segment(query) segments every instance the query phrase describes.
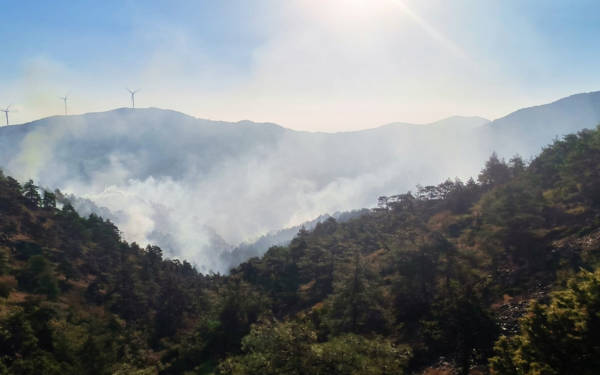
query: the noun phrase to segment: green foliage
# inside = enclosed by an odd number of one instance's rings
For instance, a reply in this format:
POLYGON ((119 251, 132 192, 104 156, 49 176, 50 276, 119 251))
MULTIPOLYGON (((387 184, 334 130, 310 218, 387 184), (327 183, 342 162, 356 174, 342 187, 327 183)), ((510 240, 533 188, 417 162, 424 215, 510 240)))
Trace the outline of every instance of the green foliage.
POLYGON ((308 374, 307 370, 310 366, 311 344, 316 343, 316 333, 307 326, 292 322, 280 323, 268 322, 261 325, 254 325, 251 331, 242 341, 242 350, 247 354, 235 357, 230 357, 219 365, 219 371, 223 374, 239 375, 246 374, 262 374, 266 375, 283 374, 297 375, 302 374, 308 374))
POLYGON ((26 201, 30 207, 39 207, 41 203, 41 197, 38 191, 38 188, 31 179, 23 185, 23 194, 26 201))
POLYGON ((356 251, 351 262, 347 267, 339 271, 341 276, 334 289, 330 302, 327 307, 327 315, 330 332, 337 333, 347 332, 356 333, 368 333, 373 332, 386 333, 389 323, 383 306, 384 300, 375 283, 369 280, 376 278, 376 274, 368 270, 367 266, 360 258, 356 251))
POLYGON ((250 334, 243 339, 242 344, 244 355, 229 357, 219 365, 219 373, 237 375, 268 375, 285 374, 296 375, 309 374, 356 375, 403 374, 411 354, 406 347, 396 347, 389 341, 379 337, 368 339, 357 335, 347 334, 323 343, 317 343, 317 333, 306 324, 301 322, 266 322, 258 325, 254 325, 250 334))
POLYGON ((9 255, 8 251, 4 248, 0 247, 0 276, 5 274, 9 271, 10 267, 9 260, 9 255))
POLYGON ((43 208, 47 210, 52 210, 56 209, 56 195, 53 193, 46 190, 44 190, 43 195, 42 201, 41 203, 43 208))
POLYGON ((59 374, 64 367, 55 359, 51 353, 53 346, 52 330, 50 320, 55 312, 47 308, 30 304, 18 310, 0 320, 0 368, 4 368, 8 374, 59 374))
POLYGON ((371 339, 352 334, 346 334, 321 344, 313 345, 312 350, 316 358, 313 365, 314 374, 338 374, 367 375, 404 374, 410 358, 411 353, 407 346, 394 345, 391 341, 377 336, 371 339))
POLYGON ((26 241, 15 241, 13 244, 17 258, 20 260, 27 260, 31 257, 37 255, 42 255, 42 248, 38 243, 26 241))
POLYGON ((53 272, 53 267, 45 257, 41 255, 35 255, 28 259, 27 265, 18 275, 19 286, 27 291, 38 294, 45 294, 50 299, 56 299, 59 293, 58 284, 53 272))
POLYGON ((493 186, 503 184, 509 181, 511 174, 510 168, 508 166, 504 161, 499 159, 495 152, 493 153, 486 163, 484 168, 481 172, 478 177, 478 181, 484 186, 493 186))
POLYGON ((20 207, 19 205, 19 201, 22 200, 22 188, 18 181, 17 181, 11 177, 7 176, 0 175, 0 209, 3 213, 8 214, 13 214, 19 212, 20 207))
POLYGON ((552 146, 545 149, 531 164, 532 170, 538 177, 538 183, 549 190, 549 195, 555 203, 567 204, 572 203, 586 203, 596 207, 600 202, 600 194, 598 193, 600 185, 600 127, 595 130, 585 130, 576 134, 569 135, 555 142, 552 146))
POLYGON ((233 279, 224 291, 224 295, 218 313, 218 320, 220 324, 214 332, 214 336, 212 337, 214 348, 220 349, 221 353, 237 353, 240 349, 240 344, 242 339, 250 330, 251 325, 257 321, 262 314, 268 311, 269 305, 269 301, 263 296, 252 289, 250 285, 242 281, 233 279))
POLYGON ((330 218, 310 231, 302 230, 289 245, 272 247, 263 257, 250 259, 232 270, 230 275, 200 274, 189 263, 164 258, 161 248, 126 243, 115 224, 98 216, 80 217, 62 193, 39 192, 32 180, 23 185, 0 172, 0 295, 7 297, 0 300, 0 373, 97 374, 128 373, 151 374, 330 374, 397 374, 417 371, 444 358, 465 375, 473 366, 486 366, 495 341, 497 350, 491 366, 498 374, 595 373, 597 343, 598 275, 586 273, 547 304, 536 304, 523 321, 520 335, 497 339, 499 324, 505 333, 512 332, 525 300, 541 295, 579 268, 592 269, 600 265, 600 194, 600 129, 569 136, 557 141, 528 165, 518 156, 506 162, 493 154, 477 180, 447 180, 437 185, 418 187, 416 192, 378 198, 380 207, 342 224, 330 218))
POLYGON ((452 283, 448 292, 448 297, 444 296, 433 304, 431 320, 423 321, 426 343, 431 349, 441 353, 448 353, 449 347, 454 349, 453 355, 462 374, 468 374, 471 364, 484 362, 492 351, 492 344, 497 335, 497 327, 492 315, 484 306, 481 296, 477 296, 475 291, 469 288, 463 289, 454 283, 452 283))
POLYGON ((495 345, 496 356, 490 359, 492 373, 502 375, 530 375, 539 374, 550 375, 571 373, 585 375, 597 374, 600 370, 600 304, 600 268, 594 272, 583 271, 570 281, 567 289, 553 293, 549 304, 534 303, 528 314, 520 320, 521 334, 511 337, 502 337, 495 345))

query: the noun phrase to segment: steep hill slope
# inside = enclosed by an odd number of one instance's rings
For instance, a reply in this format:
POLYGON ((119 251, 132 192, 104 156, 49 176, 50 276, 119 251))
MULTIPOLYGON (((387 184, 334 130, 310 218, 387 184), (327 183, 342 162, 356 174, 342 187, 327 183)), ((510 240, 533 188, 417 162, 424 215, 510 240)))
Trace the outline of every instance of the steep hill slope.
MULTIPOLYGON (((506 164, 492 157, 479 177, 479 183, 448 182, 419 189, 416 195, 407 194, 380 198, 380 208, 371 214, 343 224, 331 221, 318 225, 313 232, 300 234, 289 247, 272 249, 261 259, 252 260, 235 269, 230 277, 239 277, 265 292, 273 302, 272 312, 280 318, 293 316, 315 331, 318 337, 336 337, 348 333, 394 337, 399 343, 410 343, 413 350, 412 366, 435 362, 440 355, 452 360, 464 374, 479 363, 484 371, 496 335, 518 332, 517 320, 524 312, 531 298, 546 300, 549 291, 564 284, 566 278, 581 268, 594 269, 599 266, 600 236, 600 131, 596 130, 569 136, 548 148, 526 168, 518 158, 506 164)), ((253 356, 277 357, 277 353, 267 349, 248 347, 244 355, 230 360, 228 366, 239 366, 254 374, 253 356)), ((590 373, 595 369, 593 359, 585 357, 584 351, 591 350, 591 340, 582 351, 572 350, 569 360, 590 373)), ((555 342, 541 342, 546 351, 568 349, 555 342)), ((278 327, 255 328, 254 336, 269 337, 262 329, 276 331, 278 327)), ((586 301, 584 295, 581 304, 595 304, 594 300, 586 301)), ((528 360, 545 360, 535 355, 528 360)))
MULTIPOLYGON (((568 136, 547 148, 527 166, 518 158, 506 163, 491 156, 476 181, 449 181, 419 188, 416 193, 380 197, 378 208, 342 224, 330 218, 310 231, 301 231, 289 246, 271 248, 262 258, 254 258, 236 267, 228 277, 199 275, 188 263, 163 259, 160 247, 141 248, 123 241, 116 226, 94 215, 82 219, 68 204, 57 210, 52 192, 39 193, 31 181, 22 186, 10 177, 0 176, 0 352, 0 371, 13 374, 103 374, 114 373, 173 374, 305 374, 400 374, 434 365, 443 357, 446 365, 466 373, 486 372, 488 359, 495 354, 493 365, 496 374, 526 373, 509 370, 514 365, 561 370, 553 359, 572 346, 530 319, 538 316, 549 324, 561 324, 552 317, 564 317, 569 322, 585 321, 599 313, 593 286, 600 277, 584 275, 563 294, 549 295, 550 290, 559 289, 580 269, 598 269, 600 255, 600 129, 568 136), (552 297, 549 307, 537 304, 522 323, 528 329, 521 340, 501 339, 493 350, 497 337, 519 333, 518 321, 534 297, 542 302, 552 297), (585 305, 585 316, 551 307, 574 298, 573 309, 585 305), (545 349, 520 356, 517 348, 543 344, 545 349), (586 293, 572 296, 579 289, 586 293)), ((570 350, 568 358, 584 373, 594 373, 594 333, 578 322, 581 338, 571 337, 581 350, 570 350)))

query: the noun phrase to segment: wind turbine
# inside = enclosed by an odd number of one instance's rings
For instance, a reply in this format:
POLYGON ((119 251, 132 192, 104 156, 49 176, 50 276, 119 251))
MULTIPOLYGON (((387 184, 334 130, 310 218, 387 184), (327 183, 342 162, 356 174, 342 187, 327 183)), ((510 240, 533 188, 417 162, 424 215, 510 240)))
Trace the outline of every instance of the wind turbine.
POLYGON ((0 110, 1 111, 5 113, 6 119, 6 124, 8 127, 9 123, 9 120, 8 113, 11 112, 9 109, 11 105, 9 105, 4 109, 0 110))
POLYGON ((64 107, 65 117, 67 114, 67 105, 68 95, 67 93, 64 97, 60 97, 58 98, 64 101, 64 107))
POLYGON ((135 94, 141 89, 131 90, 128 87, 127 90, 130 94, 131 95, 132 109, 136 108, 135 107, 135 94))

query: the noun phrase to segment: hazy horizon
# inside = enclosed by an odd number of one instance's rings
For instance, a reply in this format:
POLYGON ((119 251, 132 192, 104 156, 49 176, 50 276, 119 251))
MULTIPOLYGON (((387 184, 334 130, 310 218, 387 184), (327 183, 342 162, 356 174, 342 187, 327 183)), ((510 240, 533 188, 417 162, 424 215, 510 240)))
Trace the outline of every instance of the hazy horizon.
POLYGON ((141 89, 135 100, 138 107, 170 108, 199 118, 229 121, 273 122, 290 129, 335 132, 370 128, 394 122, 428 123, 455 115, 484 117, 493 120, 515 109, 545 103, 572 94, 597 90, 600 85, 599 49, 593 47, 600 34, 600 5, 592 1, 563 2, 555 1, 509 1, 498 3, 464 1, 334 0, 319 2, 300 0, 285 2, 261 0, 250 3, 237 1, 219 3, 155 2, 67 2, 39 3, 30 8, 14 2, 3 7, 5 17, 0 29, 7 58, 0 61, 0 108, 12 103, 17 112, 11 113, 11 124, 22 123, 64 112, 60 96, 70 93, 69 112, 76 114, 101 111, 130 105, 126 87, 141 89))
MULTIPOLYGON (((294 129, 272 121, 255 121, 251 119, 244 119, 233 121, 226 121, 219 119, 212 119, 199 117, 180 111, 174 109, 151 106, 152 107, 136 107, 135 110, 149 110, 172 111, 192 118, 197 120, 230 123, 236 123, 271 124, 289 130, 301 132, 331 134, 351 132, 358 132, 368 130, 372 130, 391 125, 404 125, 427 126, 434 125, 455 119, 476 119, 491 122, 495 120, 474 115, 473 116, 465 115, 453 115, 425 123, 412 123, 404 121, 395 121, 382 124, 378 124, 368 127, 345 130, 316 130, 294 129)), ((66 117, 71 116, 80 116, 91 115, 122 110, 131 110, 131 107, 122 106, 124 107, 109 108, 105 110, 80 113, 69 113, 66 117)), ((38 122, 57 117, 65 117, 64 114, 55 114, 32 119, 25 122, 16 123, 10 122, 9 126, 20 126, 38 122)), ((0 127, 5 126, 0 123, 0 127)))

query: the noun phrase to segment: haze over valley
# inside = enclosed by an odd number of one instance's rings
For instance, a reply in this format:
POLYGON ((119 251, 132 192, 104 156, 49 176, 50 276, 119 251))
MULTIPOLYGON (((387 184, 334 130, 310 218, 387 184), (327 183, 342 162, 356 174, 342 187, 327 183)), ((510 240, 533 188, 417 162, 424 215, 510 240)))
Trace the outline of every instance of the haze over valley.
POLYGON ((596 0, 237 0, 215 1, 32 0, 2 2, 0 78, 0 375, 600 375, 600 44, 600 2, 596 0))
MULTIPOLYGON (((521 109, 493 121, 478 117, 452 117, 429 124, 394 123, 362 131, 327 133, 290 130, 275 124, 246 121, 232 123, 197 119, 178 112, 153 108, 122 108, 105 112, 44 118, 30 123, 0 128, 0 163, 8 173, 22 180, 33 179, 46 188, 74 195, 74 205, 83 215, 95 212, 113 220, 123 232, 124 238, 142 244, 153 243, 162 247, 168 255, 190 261, 203 271, 224 272, 257 251, 232 257, 228 254, 240 243, 254 241, 263 235, 310 221, 322 215, 375 206, 378 196, 416 189, 416 185, 434 184, 445 179, 476 177, 483 163, 494 151, 507 160, 517 154, 528 160, 555 138, 600 123, 600 91, 571 96, 546 105, 521 109)), ((290 240, 295 230, 266 243, 261 249, 290 240)))

